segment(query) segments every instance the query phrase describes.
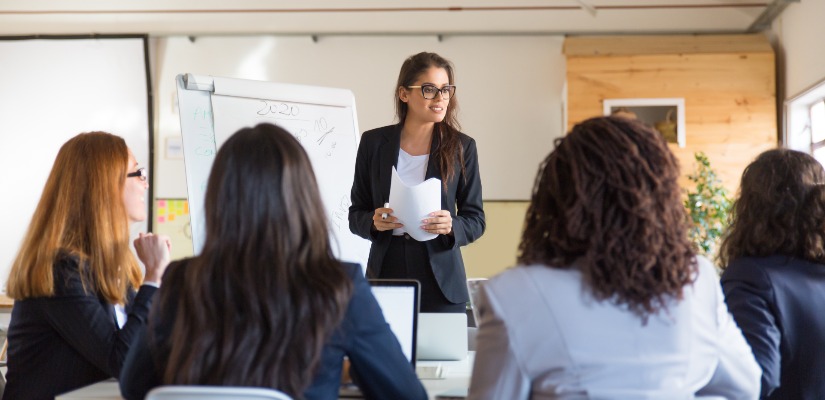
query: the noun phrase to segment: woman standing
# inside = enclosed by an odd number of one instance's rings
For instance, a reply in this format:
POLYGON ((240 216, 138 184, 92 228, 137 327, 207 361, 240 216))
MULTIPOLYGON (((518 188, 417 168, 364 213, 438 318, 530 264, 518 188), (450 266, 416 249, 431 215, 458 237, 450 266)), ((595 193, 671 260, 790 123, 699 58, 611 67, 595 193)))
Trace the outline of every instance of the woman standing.
POLYGON ((295 138, 286 131, 268 123, 238 131, 221 146, 210 172, 205 201, 206 240, 201 255, 173 263, 168 269, 146 333, 138 335, 120 379, 121 392, 128 399, 143 399, 151 388, 161 385, 219 385, 275 388, 297 399, 337 399, 344 355, 349 357, 352 370, 361 378, 358 384, 367 399, 427 399, 427 395, 384 318, 359 265, 339 262, 333 257, 325 213, 301 212, 324 209, 308 156, 295 138))
POLYGON ((707 259, 696 256, 687 236, 686 215, 680 196, 678 163, 661 134, 642 124, 622 117, 601 117, 580 122, 567 136, 557 139, 556 147, 540 167, 525 221, 518 260, 520 265, 494 278, 484 286, 479 307, 480 325, 477 337, 477 349, 469 399, 591 398, 630 399, 691 399, 704 396, 729 399, 754 399, 758 393, 759 371, 747 343, 726 308, 715 269, 707 259))
POLYGON ((369 278, 417 279, 421 285, 421 312, 464 312, 469 297, 466 288, 466 276, 459 248, 478 239, 484 233, 485 225, 476 143, 472 138, 460 132, 456 114, 458 108, 452 63, 436 54, 423 52, 410 57, 402 65, 396 87, 396 116, 400 123, 364 132, 358 150, 349 214, 350 230, 372 242, 367 271, 369 278), (391 214, 394 210, 383 206, 389 199, 391 175, 394 166, 404 183, 411 186, 436 177, 442 181, 441 210, 435 210, 420 222, 422 230, 439 236, 431 240, 420 243, 404 232, 404 226, 391 214))
POLYGON ((761 398, 774 399, 825 399, 825 317, 821 314, 825 304, 825 171, 820 163, 808 154, 787 149, 772 149, 761 154, 743 172, 738 197, 734 203, 731 224, 720 249, 720 261, 726 268, 721 280, 727 304, 753 350, 756 359, 762 368, 761 398))
POLYGON ((148 187, 146 169, 140 168, 122 138, 107 133, 93 132, 78 135, 63 145, 58 154, 20 250, 13 263, 8 283, 8 295, 15 299, 9 331, 8 371, 4 399, 53 399, 56 395, 111 377, 118 377, 134 334, 145 323, 153 296, 169 261, 168 238, 143 233, 134 242, 138 255, 146 268, 145 276, 141 276, 141 269, 129 247, 129 224, 146 219, 145 191, 148 187))

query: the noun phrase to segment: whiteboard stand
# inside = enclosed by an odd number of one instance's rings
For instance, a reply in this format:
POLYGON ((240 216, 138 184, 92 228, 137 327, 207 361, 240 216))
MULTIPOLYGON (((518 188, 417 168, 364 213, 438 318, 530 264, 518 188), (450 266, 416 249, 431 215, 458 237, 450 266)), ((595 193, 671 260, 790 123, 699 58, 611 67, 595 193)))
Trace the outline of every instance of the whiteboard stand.
POLYGON ((348 213, 359 135, 354 97, 350 90, 312 86, 182 74, 176 77, 178 103, 191 223, 193 251, 197 256, 201 251, 205 241, 204 203, 206 187, 210 170, 218 149, 237 130, 264 122, 276 124, 293 134, 306 150, 313 167, 327 214, 334 253, 339 260, 359 263, 365 272, 369 252, 370 242, 349 232, 348 213))

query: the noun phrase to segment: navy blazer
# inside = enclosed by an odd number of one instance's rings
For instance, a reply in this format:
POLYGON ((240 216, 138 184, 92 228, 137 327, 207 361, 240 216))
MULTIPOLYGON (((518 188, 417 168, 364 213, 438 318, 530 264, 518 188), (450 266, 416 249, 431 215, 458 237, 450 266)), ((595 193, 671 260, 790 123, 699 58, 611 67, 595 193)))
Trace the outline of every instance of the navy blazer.
POLYGON ((134 334, 145 324, 156 288, 151 286, 143 285, 136 294, 130 290, 126 307, 128 318, 123 328, 119 329, 115 317, 114 307, 95 293, 84 290, 81 281, 78 260, 70 256, 61 256, 55 261, 53 269, 55 293, 52 297, 31 298, 15 301, 8 333, 8 363, 7 382, 3 396, 4 400, 25 399, 52 399, 57 395, 112 377, 118 377, 134 334))
MULTIPOLYGON (((344 318, 340 326, 323 348, 320 362, 314 380, 304 394, 307 399, 337 399, 340 386, 343 359, 345 355, 349 357, 351 368, 359 378, 360 388, 366 399, 427 399, 427 394, 417 377, 411 363, 405 357, 400 345, 384 319, 381 309, 373 296, 369 285, 362 275, 361 268, 357 264, 341 263, 353 284, 353 292, 344 318)), ((162 384, 161 376, 164 365, 168 359, 168 340, 175 320, 177 299, 171 304, 157 304, 151 315, 154 336, 151 340, 144 329, 137 335, 124 367, 120 380, 121 393, 127 399, 143 399, 149 390, 162 384)), ((181 260, 170 265, 165 273, 161 290, 179 294, 186 278, 185 270, 188 260, 181 260)))
MULTIPOLYGON (((449 210, 452 217, 452 235, 440 235, 434 239, 425 242, 434 276, 444 296, 453 303, 469 302, 464 265, 459 247, 476 241, 485 231, 485 219, 476 145, 474 139, 460 132, 459 136, 463 150, 465 174, 461 173, 461 165, 457 157, 455 163, 456 177, 448 183, 446 192, 442 190, 441 199, 442 209, 449 210)), ((349 210, 349 224, 351 232, 372 241, 366 275, 371 278, 379 277, 383 260, 390 243, 392 231, 379 232, 372 229, 375 209, 380 208, 389 200, 392 170, 397 164, 400 147, 401 123, 367 131, 362 135, 357 154, 354 180, 351 195, 352 204, 349 210)), ((425 179, 434 178, 443 179, 437 159, 433 155, 440 143, 439 135, 434 134, 425 179)))
POLYGON ((751 347, 756 358, 762 369, 762 397, 772 399, 825 399, 825 305, 825 265, 814 263, 791 257, 778 255, 769 257, 744 257, 733 260, 722 275, 722 283, 728 307, 751 347))

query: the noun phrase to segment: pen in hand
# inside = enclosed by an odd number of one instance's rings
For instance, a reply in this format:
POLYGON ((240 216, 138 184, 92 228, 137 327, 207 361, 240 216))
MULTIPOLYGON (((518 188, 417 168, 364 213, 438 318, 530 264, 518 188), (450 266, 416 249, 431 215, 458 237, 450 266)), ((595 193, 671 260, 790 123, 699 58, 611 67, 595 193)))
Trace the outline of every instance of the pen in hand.
MULTIPOLYGON (((383 219, 384 221, 387 217, 387 212, 381 214, 382 221, 383 219)), ((387 202, 384 203, 384 208, 389 208, 389 203, 387 202)))

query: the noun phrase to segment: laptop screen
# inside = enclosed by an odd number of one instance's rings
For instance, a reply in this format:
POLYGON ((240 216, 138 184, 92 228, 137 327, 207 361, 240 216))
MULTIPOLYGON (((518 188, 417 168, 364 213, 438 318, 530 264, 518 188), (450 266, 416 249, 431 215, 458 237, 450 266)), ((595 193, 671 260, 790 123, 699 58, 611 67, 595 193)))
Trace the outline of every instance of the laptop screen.
POLYGON ((416 345, 417 323, 419 304, 419 283, 413 280, 370 279, 373 294, 382 310, 385 319, 400 343, 403 353, 414 367, 416 356, 416 345))

